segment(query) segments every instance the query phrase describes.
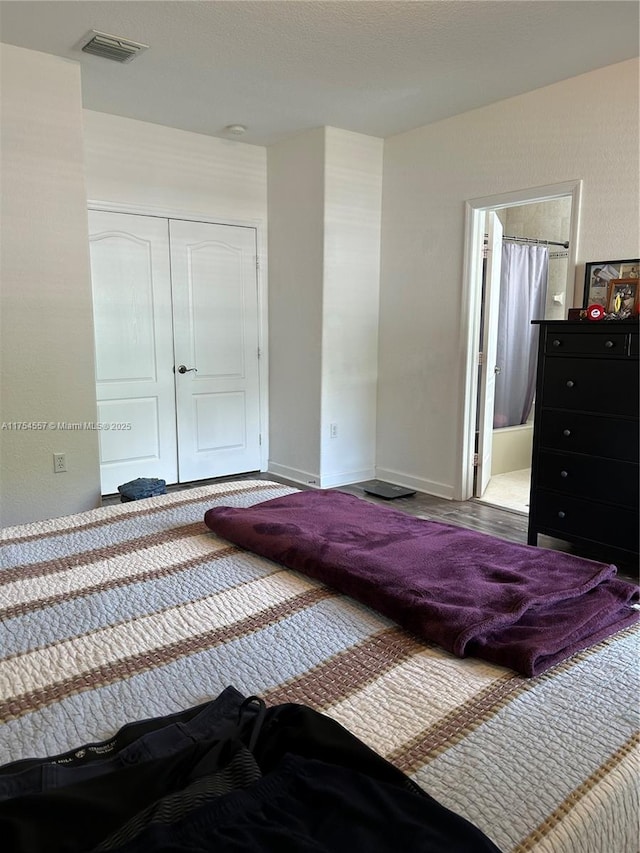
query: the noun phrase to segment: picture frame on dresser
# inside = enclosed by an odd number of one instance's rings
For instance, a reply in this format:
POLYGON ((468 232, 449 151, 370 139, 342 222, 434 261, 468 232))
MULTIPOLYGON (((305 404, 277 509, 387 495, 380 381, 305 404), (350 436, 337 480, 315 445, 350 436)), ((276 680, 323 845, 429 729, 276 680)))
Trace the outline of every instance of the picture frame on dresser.
POLYGON ((638 313, 638 304, 640 280, 637 278, 622 278, 610 280, 608 287, 606 310, 608 314, 613 314, 620 319, 624 319, 636 316, 638 313))
POLYGON ((585 263, 585 270, 583 304, 583 308, 593 305, 599 305, 607 311, 607 303, 609 284, 613 279, 638 278, 638 271, 640 267, 640 259, 620 259, 618 260, 592 261, 585 263))

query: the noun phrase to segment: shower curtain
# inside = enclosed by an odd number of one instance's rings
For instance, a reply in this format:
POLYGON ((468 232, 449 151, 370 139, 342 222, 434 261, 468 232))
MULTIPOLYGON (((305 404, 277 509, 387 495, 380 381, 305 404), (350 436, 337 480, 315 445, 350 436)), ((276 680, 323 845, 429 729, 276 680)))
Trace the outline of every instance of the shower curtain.
POLYGON ((536 359, 539 326, 531 326, 532 319, 544 319, 548 274, 549 247, 538 245, 523 245, 505 242, 502 248, 502 257, 497 355, 496 362, 498 368, 495 386, 494 429, 526 423, 532 408, 535 389, 536 359))

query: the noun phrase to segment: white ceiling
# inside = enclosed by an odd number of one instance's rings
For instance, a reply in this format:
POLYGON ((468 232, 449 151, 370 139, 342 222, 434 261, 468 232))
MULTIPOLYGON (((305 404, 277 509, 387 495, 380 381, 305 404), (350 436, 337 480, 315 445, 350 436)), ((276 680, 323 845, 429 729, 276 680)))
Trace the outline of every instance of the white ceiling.
POLYGON ((321 3, 314 0, 172 0, 69 0, 1 0, 0 5, 0 41, 73 59, 81 63, 84 107, 219 137, 230 136, 224 127, 237 122, 248 126, 243 141, 266 146, 293 134, 324 125, 385 137, 639 55, 639 3, 635 0, 422 0, 335 0, 321 3), (150 48, 130 64, 120 64, 79 52, 91 29, 149 44, 150 48))

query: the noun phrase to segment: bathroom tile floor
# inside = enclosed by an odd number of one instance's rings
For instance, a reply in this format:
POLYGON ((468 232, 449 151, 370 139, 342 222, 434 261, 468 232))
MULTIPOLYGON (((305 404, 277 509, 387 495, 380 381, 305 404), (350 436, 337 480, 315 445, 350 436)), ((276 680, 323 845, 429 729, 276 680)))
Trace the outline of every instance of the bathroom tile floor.
POLYGON ((492 476, 484 495, 477 499, 484 503, 528 515, 529 508, 531 468, 527 468, 492 476))

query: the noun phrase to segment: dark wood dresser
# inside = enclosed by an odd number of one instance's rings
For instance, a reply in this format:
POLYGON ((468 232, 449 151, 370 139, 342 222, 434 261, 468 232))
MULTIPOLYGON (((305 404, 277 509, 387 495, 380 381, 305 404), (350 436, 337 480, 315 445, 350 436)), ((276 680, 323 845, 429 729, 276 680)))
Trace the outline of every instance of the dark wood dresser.
POLYGON ((637 561, 639 546, 639 419, 638 323, 634 321, 573 322, 569 321, 537 321, 540 331, 535 409, 528 544, 537 544, 539 533, 574 543, 588 551, 596 547, 611 560, 637 561))

